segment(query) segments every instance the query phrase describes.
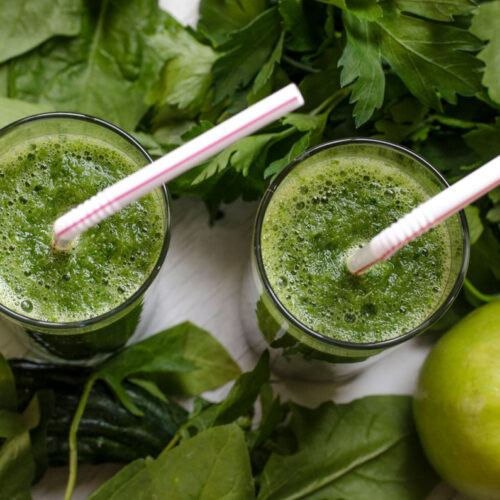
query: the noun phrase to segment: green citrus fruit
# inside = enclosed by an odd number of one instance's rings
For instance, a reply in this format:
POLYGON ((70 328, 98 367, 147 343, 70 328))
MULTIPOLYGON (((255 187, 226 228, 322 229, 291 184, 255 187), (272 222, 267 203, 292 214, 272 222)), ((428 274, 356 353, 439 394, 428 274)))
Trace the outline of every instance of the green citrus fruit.
POLYGON ((458 323, 437 342, 422 368, 414 401, 414 413, 417 427, 423 447, 430 461, 441 476, 459 491, 475 499, 500 499, 500 300, 478 308, 458 323))

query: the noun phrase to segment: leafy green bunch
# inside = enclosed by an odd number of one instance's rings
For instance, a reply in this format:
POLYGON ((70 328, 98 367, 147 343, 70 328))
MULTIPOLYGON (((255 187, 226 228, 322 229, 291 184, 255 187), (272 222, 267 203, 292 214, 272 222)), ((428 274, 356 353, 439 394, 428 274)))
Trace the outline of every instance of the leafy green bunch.
MULTIPOLYGON (((248 200, 258 199, 268 184, 291 160, 320 142, 355 136, 381 138, 405 145, 426 157, 452 183, 500 152, 500 0, 474 3, 470 0, 201 0, 197 29, 182 26, 152 0, 44 0, 22 2, 5 0, 0 17, 1 25, 11 27, 0 34, 0 125, 34 112, 53 110, 76 111, 100 116, 132 132, 156 158, 292 81, 298 84, 305 98, 306 106, 251 136, 244 139, 169 184, 174 196, 195 195, 204 199, 212 220, 218 218, 220 206, 241 198, 248 200), (39 18, 50 20, 40 28, 39 18)), ((467 211, 472 235, 472 260, 465 293, 443 327, 480 303, 497 298, 500 276, 500 196, 495 191, 467 211)))
POLYGON ((66 498, 72 497, 78 462, 115 462, 128 464, 90 496, 91 500, 172 498, 210 500, 259 500, 337 498, 387 500, 424 499, 437 482, 437 477, 424 457, 414 426, 409 396, 371 396, 345 404, 326 402, 314 409, 283 401, 273 391, 269 368, 269 356, 264 352, 252 371, 243 373, 221 345, 207 332, 190 323, 182 323, 122 350, 94 368, 47 364, 23 360, 0 361, 0 500, 30 500, 30 485, 42 477, 48 466, 70 463, 70 473, 66 498), (217 404, 197 395, 190 414, 171 399, 176 395, 194 395, 220 386, 236 378, 225 398, 217 404))

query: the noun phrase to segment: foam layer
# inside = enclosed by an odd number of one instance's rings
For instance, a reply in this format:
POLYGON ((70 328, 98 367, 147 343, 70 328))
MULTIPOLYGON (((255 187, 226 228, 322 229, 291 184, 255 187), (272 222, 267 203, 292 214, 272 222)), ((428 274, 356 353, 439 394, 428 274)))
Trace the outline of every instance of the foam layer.
POLYGON ((346 257, 383 229, 429 197, 421 186, 395 167, 377 160, 346 157, 319 164, 296 168, 280 185, 267 207, 262 228, 261 245, 265 271, 272 287, 281 302, 297 319, 317 332, 346 341, 371 342, 392 338, 412 329, 428 317, 436 308, 449 274, 450 251, 448 235, 444 226, 439 226, 403 248, 390 259, 375 266, 368 272, 358 277, 351 274, 345 266, 346 257))
POLYGON ((137 167, 127 156, 98 140, 69 135, 46 137, 20 145, 0 157, 0 300, 3 305, 21 314, 36 319, 54 322, 69 322, 83 320, 101 315, 115 308, 133 294, 144 282, 151 272, 160 254, 165 231, 162 213, 162 200, 157 192, 147 196, 82 234, 71 251, 59 252, 52 249, 52 224, 56 218, 102 189, 135 171, 137 167))

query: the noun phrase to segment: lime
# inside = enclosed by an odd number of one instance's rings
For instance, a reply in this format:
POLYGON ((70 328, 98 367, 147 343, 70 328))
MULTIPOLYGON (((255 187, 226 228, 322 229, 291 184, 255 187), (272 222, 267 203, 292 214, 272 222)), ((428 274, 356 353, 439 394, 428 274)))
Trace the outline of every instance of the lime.
POLYGON ((500 301, 481 306, 459 322, 437 342, 422 368, 414 401, 414 411, 417 428, 424 449, 430 461, 441 476, 459 491, 475 499, 500 499, 500 301))

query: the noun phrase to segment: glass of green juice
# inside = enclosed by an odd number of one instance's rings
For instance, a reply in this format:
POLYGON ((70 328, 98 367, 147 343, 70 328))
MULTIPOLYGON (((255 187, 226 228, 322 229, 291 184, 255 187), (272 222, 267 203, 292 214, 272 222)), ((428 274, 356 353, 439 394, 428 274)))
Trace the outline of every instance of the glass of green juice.
POLYGON ((113 183, 151 162, 150 156, 133 137, 117 127, 101 119, 74 113, 46 113, 22 119, 0 130, 0 297, 0 334, 21 332, 36 355, 88 362, 102 357, 124 345, 135 332, 141 316, 146 292, 153 282, 166 256, 170 234, 170 217, 169 196, 166 188, 158 189, 137 201, 80 235, 69 250, 59 251, 52 248, 53 222, 67 211, 113 183))
POLYGON ((243 328, 250 347, 256 352, 270 348, 273 370, 286 376, 313 381, 341 380, 350 378, 378 359, 391 347, 401 344, 428 329, 447 311, 461 289, 469 260, 469 234, 464 212, 458 213, 407 245, 387 260, 379 263, 360 276, 351 275, 345 264, 346 258, 386 227, 448 186, 444 178, 424 159, 404 147, 375 139, 346 139, 323 144, 310 150, 291 163, 270 185, 261 202, 255 222, 251 263, 243 281, 241 312, 243 328))

